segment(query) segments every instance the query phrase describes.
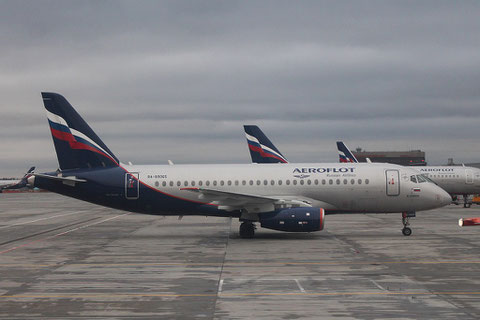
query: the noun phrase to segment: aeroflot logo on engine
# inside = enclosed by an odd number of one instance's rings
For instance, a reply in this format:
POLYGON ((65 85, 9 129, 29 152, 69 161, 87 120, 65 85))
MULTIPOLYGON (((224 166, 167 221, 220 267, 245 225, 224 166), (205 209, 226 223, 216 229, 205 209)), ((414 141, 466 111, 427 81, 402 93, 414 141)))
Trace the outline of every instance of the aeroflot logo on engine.
POLYGON ((293 171, 294 174, 299 174, 318 173, 353 173, 355 169, 354 167, 342 167, 340 168, 295 168, 293 171))

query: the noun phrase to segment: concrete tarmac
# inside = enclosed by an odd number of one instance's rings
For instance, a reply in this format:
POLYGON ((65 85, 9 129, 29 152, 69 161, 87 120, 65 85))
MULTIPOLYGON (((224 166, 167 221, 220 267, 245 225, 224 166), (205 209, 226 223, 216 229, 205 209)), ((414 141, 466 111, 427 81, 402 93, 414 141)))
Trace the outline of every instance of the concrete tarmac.
POLYGON ((401 214, 336 215, 326 217, 326 230, 308 234, 283 233, 259 228, 254 239, 241 239, 238 235, 239 222, 228 218, 184 217, 181 221, 176 217, 151 216, 117 211, 49 193, 0 194, 0 319, 316 319, 480 319, 480 227, 458 227, 458 218, 480 216, 480 207, 474 205, 470 210, 454 205, 427 212, 419 212, 412 222, 413 233, 411 237, 401 235, 401 214))

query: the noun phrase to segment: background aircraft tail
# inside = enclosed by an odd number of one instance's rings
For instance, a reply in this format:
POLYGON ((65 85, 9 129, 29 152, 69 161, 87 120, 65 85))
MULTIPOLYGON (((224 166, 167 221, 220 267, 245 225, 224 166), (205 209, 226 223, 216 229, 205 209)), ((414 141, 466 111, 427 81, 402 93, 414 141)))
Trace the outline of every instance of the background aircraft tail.
POLYGON ((244 128, 251 157, 253 163, 288 163, 287 160, 273 144, 260 129, 258 126, 252 125, 244 125, 244 128))
POLYGON ((337 147, 339 154, 339 161, 342 163, 347 163, 349 162, 354 163, 358 163, 358 161, 345 144, 341 141, 337 141, 337 147))
POLYGON ((59 164, 60 170, 83 168, 108 167, 118 166, 119 161, 115 156, 62 95, 55 93, 42 92, 43 101, 46 109, 49 124, 59 164))

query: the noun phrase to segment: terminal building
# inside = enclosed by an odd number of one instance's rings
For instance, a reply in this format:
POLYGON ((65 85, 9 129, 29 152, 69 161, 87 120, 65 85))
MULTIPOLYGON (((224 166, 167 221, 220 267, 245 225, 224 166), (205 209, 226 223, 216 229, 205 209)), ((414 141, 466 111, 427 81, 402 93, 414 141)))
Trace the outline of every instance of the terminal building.
POLYGON ((427 164, 425 160, 425 152, 420 150, 404 151, 366 151, 359 148, 352 152, 359 162, 366 162, 368 157, 372 162, 389 163, 396 164, 404 166, 426 166, 427 164))

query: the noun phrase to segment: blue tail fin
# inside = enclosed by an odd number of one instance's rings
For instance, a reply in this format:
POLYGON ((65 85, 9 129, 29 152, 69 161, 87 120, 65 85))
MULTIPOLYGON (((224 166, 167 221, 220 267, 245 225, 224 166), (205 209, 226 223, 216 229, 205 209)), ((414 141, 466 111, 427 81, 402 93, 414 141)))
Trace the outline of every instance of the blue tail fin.
POLYGON ((253 163, 288 163, 288 161, 265 135, 258 126, 252 125, 244 125, 244 128, 251 157, 253 163))
POLYGON ((83 168, 108 167, 118 166, 119 161, 115 156, 74 109, 63 96, 55 93, 42 92, 43 101, 46 109, 49 124, 56 151, 59 164, 61 170, 83 168))
POLYGON ((341 141, 337 141, 337 147, 339 154, 339 161, 342 163, 349 163, 347 162, 354 163, 358 163, 358 161, 345 144, 341 141))

